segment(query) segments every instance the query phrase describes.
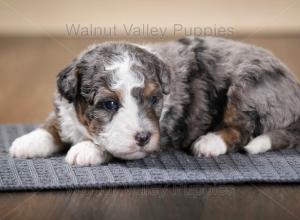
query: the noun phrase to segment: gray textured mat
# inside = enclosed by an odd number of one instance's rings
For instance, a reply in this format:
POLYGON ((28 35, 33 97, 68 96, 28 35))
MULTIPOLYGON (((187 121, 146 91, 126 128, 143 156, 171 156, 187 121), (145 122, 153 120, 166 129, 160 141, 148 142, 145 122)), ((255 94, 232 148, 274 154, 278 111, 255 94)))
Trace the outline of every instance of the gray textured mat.
POLYGON ((170 151, 155 155, 150 156, 141 160, 131 161, 114 161, 105 165, 90 167, 74 167, 67 165, 64 161, 64 157, 60 155, 46 159, 13 159, 6 154, 8 147, 14 138, 33 129, 34 125, 2 125, 0 129, 0 190, 23 190, 46 189, 90 188, 125 186, 134 186, 164 184, 189 184, 212 183, 231 183, 262 182, 275 183, 279 182, 290 183, 300 183, 300 154, 296 149, 291 149, 257 155, 251 155, 236 153, 220 156, 216 158, 197 158, 179 151, 170 151))

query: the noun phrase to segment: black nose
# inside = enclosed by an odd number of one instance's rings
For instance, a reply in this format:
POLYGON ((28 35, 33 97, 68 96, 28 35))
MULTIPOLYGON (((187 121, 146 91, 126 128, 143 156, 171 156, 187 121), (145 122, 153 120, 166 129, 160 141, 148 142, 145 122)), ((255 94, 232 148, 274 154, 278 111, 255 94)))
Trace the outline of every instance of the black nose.
POLYGON ((138 132, 135 136, 135 140, 137 141, 137 145, 141 146, 141 147, 145 145, 149 142, 151 135, 151 133, 149 132, 138 132))

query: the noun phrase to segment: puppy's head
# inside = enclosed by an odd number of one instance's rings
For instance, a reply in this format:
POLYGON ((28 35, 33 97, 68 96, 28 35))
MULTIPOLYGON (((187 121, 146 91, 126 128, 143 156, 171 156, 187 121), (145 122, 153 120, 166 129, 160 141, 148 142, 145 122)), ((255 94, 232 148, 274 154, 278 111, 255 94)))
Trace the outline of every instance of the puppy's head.
POLYGON ((158 150, 159 146, 159 119, 161 114, 163 103, 163 95, 169 93, 170 74, 168 68, 158 57, 146 50, 135 45, 122 43, 104 43, 93 47, 82 54, 67 67, 59 73, 57 80, 58 91, 62 97, 69 101, 74 107, 79 122, 83 124, 96 143, 102 146, 109 152, 116 157, 127 159, 134 159, 141 158, 154 151, 158 150))

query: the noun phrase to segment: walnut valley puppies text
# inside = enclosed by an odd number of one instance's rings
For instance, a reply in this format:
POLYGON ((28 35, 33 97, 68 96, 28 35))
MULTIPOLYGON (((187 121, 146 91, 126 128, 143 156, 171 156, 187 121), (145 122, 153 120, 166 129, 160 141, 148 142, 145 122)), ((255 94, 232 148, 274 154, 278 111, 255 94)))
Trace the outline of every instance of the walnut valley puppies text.
POLYGON ((68 36, 75 37, 115 37, 119 36, 136 37, 151 37, 163 39, 167 36, 229 36, 233 35, 235 31, 234 27, 224 27, 215 25, 213 26, 196 26, 188 27, 181 24, 174 24, 170 26, 158 26, 147 24, 133 25, 135 24, 127 24, 107 26, 101 26, 94 24, 66 24, 65 29, 68 36))

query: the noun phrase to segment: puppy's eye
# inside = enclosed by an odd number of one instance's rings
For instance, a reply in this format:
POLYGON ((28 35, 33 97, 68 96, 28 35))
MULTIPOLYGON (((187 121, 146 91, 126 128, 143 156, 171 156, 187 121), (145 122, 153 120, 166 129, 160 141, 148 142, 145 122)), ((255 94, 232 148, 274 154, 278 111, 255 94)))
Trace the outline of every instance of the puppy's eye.
POLYGON ((157 104, 158 100, 158 97, 156 96, 152 96, 150 97, 149 98, 149 102, 152 106, 153 105, 157 104))
POLYGON ((117 111, 119 108, 119 103, 117 101, 113 100, 105 100, 107 101, 103 101, 101 104, 102 107, 107 110, 112 111, 117 111))

